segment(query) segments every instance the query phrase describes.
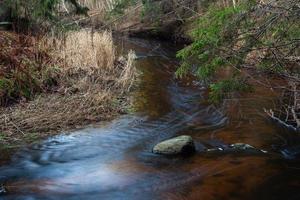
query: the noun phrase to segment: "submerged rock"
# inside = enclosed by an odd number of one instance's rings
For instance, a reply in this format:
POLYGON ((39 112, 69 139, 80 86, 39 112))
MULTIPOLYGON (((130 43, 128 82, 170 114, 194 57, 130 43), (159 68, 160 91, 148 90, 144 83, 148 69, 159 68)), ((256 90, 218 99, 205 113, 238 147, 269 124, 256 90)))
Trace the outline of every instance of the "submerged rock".
POLYGON ((154 146, 153 151, 153 153, 168 155, 185 154, 189 154, 195 152, 195 146, 193 140, 191 136, 183 135, 167 140, 166 140, 154 146))
POLYGON ((231 144, 230 147, 231 148, 235 150, 251 150, 256 149, 254 147, 248 144, 242 143, 234 143, 236 144, 231 144))
POLYGON ((258 149, 248 144, 242 143, 234 143, 236 144, 232 144, 231 143, 230 148, 236 151, 246 151, 259 152, 266 153, 268 152, 260 149, 258 149))
POLYGON ((296 145, 298 146, 287 146, 281 149, 280 150, 281 154, 285 157, 283 158, 290 159, 300 159, 300 145, 296 145))
POLYGON ((0 185, 0 195, 5 194, 7 191, 3 185, 0 185))
POLYGON ((268 152, 260 149, 258 149, 248 144, 242 143, 233 143, 235 144, 231 144, 226 148, 217 148, 207 149, 207 152, 226 152, 224 153, 236 152, 253 153, 266 153, 268 152))

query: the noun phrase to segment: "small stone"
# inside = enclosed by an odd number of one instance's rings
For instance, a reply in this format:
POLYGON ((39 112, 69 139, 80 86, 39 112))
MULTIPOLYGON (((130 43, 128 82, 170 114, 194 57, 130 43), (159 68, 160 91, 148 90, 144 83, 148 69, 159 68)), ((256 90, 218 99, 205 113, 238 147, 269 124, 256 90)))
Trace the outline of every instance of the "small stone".
POLYGON ((232 144, 229 146, 233 149, 238 150, 246 150, 253 149, 251 150, 256 149, 254 147, 248 144, 240 143, 234 143, 236 144, 232 144))
POLYGON ((189 154, 195 152, 195 146, 193 140, 191 136, 183 135, 167 140, 166 140, 154 146, 153 151, 153 153, 161 154, 166 155, 186 154, 189 154))
POLYGON ((235 152, 252 153, 268 153, 268 152, 264 150, 258 149, 248 144, 242 143, 233 143, 235 144, 230 144, 228 147, 230 148, 220 148, 222 147, 207 149, 207 152, 220 152, 231 153, 235 152))
POLYGON ((236 144, 231 144, 230 147, 232 149, 235 151, 244 151, 255 152, 268 153, 268 152, 264 150, 258 149, 248 144, 242 143, 234 143, 236 144))

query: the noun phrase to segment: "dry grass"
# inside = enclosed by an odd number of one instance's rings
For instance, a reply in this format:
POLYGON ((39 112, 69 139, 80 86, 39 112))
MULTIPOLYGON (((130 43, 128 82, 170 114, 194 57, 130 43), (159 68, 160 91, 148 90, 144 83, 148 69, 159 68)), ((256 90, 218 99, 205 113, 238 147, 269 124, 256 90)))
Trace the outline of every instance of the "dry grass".
POLYGON ((107 71, 107 69, 114 69, 115 51, 111 33, 107 32, 99 33, 92 33, 88 31, 80 31, 78 32, 72 32, 68 34, 65 40, 60 40, 61 44, 57 45, 63 48, 58 49, 59 56, 61 55, 64 60, 66 64, 65 67, 80 70, 84 68, 85 70, 94 72, 95 71, 102 70, 107 71))
POLYGON ((32 101, 18 104, 11 107, 2 107, 0 110, 0 144, 4 145, 19 144, 23 143, 25 138, 32 134, 37 135, 37 138, 42 138, 50 134, 81 127, 94 122, 110 119, 123 112, 128 103, 128 93, 134 80, 135 70, 133 63, 135 54, 131 51, 127 57, 116 59, 115 48, 113 44, 111 32, 93 33, 86 31, 70 32, 64 39, 46 38, 39 44, 42 46, 52 46, 54 50, 50 53, 55 60, 60 60, 58 86, 55 91, 50 94, 43 93, 32 101))
POLYGON ((87 7, 91 10, 104 10, 104 11, 109 9, 113 5, 115 1, 113 0, 79 0, 78 2, 82 5, 87 7))

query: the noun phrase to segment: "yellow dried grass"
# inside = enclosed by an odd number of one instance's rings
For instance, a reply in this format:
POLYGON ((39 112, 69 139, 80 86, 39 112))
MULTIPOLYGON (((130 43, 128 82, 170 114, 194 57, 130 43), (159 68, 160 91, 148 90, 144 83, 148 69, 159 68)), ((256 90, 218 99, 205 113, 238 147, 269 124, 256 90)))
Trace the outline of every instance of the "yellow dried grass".
POLYGON ((111 33, 106 31, 101 33, 93 33, 89 31, 79 31, 75 32, 70 32, 67 36, 65 40, 60 40, 60 43, 64 42, 58 46, 63 47, 58 50, 58 56, 64 59, 66 66, 64 67, 80 70, 84 68, 93 72, 98 71, 102 69, 106 70, 114 67, 115 55, 115 50, 113 42, 111 33))

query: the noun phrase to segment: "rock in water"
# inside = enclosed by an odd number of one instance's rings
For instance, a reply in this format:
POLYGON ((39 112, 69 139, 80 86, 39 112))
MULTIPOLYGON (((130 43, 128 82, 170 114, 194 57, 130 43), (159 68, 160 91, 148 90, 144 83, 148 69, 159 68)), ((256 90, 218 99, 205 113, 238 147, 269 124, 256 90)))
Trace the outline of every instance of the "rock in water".
POLYGON ((256 149, 254 147, 248 144, 240 143, 234 143, 236 144, 232 144, 229 146, 233 149, 238 150, 251 150, 256 149))
POLYGON ((243 153, 268 153, 268 152, 264 150, 258 149, 248 144, 242 143, 236 143, 228 145, 228 147, 224 148, 215 148, 207 149, 207 152, 211 152, 216 153, 214 152, 232 153, 236 152, 243 153))
POLYGON ((153 153, 161 154, 166 155, 186 154, 189 154, 195 152, 195 146, 193 140, 191 136, 183 135, 167 140, 166 140, 154 146, 153 151, 153 153))
POLYGON ((0 185, 0 195, 3 194, 5 194, 7 192, 4 186, 2 185, 0 185))
POLYGON ((266 153, 268 152, 260 149, 257 149, 254 147, 248 144, 240 143, 234 143, 236 144, 231 144, 230 147, 232 149, 235 151, 240 151, 259 152, 266 153))

